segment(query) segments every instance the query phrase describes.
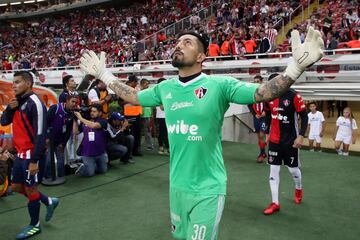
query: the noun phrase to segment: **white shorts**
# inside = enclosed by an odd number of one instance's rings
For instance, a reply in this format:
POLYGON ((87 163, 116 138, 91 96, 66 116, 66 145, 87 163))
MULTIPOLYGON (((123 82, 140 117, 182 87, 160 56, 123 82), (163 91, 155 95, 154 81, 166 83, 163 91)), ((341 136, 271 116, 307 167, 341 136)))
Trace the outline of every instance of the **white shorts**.
POLYGON ((335 141, 339 141, 344 143, 345 144, 350 145, 352 142, 352 138, 351 134, 349 137, 348 135, 346 136, 342 134, 339 134, 339 132, 336 136, 335 141))
POLYGON ((315 140, 316 142, 317 143, 321 143, 321 139, 320 135, 309 135, 308 139, 311 140, 315 140))

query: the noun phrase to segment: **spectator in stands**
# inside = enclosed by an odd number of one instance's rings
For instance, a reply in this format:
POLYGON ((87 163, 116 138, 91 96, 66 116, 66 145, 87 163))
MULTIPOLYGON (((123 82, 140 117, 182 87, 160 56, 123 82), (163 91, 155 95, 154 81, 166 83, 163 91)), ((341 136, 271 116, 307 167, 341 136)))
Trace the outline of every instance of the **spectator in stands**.
POLYGON ((246 50, 243 43, 240 39, 240 35, 239 34, 235 34, 235 35, 230 41, 231 47, 231 51, 233 56, 240 56, 242 57, 246 52, 246 50))
POLYGON ((95 86, 92 88, 90 90, 88 94, 89 104, 92 105, 98 105, 102 106, 102 113, 103 113, 102 117, 105 119, 109 118, 108 117, 109 102, 110 103, 112 99, 112 98, 110 94, 108 92, 106 88, 106 86, 101 80, 97 79, 95 81, 95 86))
POLYGON ((356 143, 356 139, 357 135, 355 130, 357 130, 357 125, 353 115, 350 108, 346 107, 344 110, 343 115, 339 117, 338 118, 336 122, 336 131, 334 132, 333 139, 335 142, 335 149, 339 155, 349 156, 349 147, 351 143, 354 144, 356 143), (343 150, 340 149, 341 145, 342 143, 343 145, 343 150))
POLYGON ((323 27, 322 29, 325 35, 327 35, 327 34, 330 30, 332 26, 332 19, 331 14, 332 14, 330 10, 326 10, 326 16, 324 18, 323 27))
POLYGON ((349 19, 348 19, 346 14, 342 14, 341 25, 342 28, 348 28, 350 27, 350 23, 349 19))
POLYGON ((359 17, 357 13, 355 13, 357 12, 352 10, 354 9, 349 9, 347 13, 346 17, 348 20, 350 24, 355 23, 358 21, 359 17))
MULTIPOLYGON (((325 44, 325 49, 328 50, 332 50, 337 49, 338 45, 338 42, 335 37, 334 37, 332 32, 328 32, 327 35, 327 37, 325 41, 324 40, 325 44)), ((328 53, 328 55, 332 55, 333 53, 329 52, 331 53, 328 53)))
MULTIPOLYGON (((350 48, 360 48, 360 30, 359 28, 356 32, 356 35, 354 40, 350 40, 350 41, 346 43, 346 46, 350 48)), ((358 51, 353 51, 351 52, 356 54, 360 53, 360 50, 356 50, 358 51)))
POLYGON ((272 50, 276 49, 275 48, 275 40, 278 34, 277 30, 273 27, 273 24, 270 20, 268 27, 268 29, 266 29, 265 34, 265 35, 269 40, 272 47, 271 51, 272 50))
POLYGON ((108 128, 108 139, 106 148, 110 162, 112 160, 119 159, 123 164, 134 163, 136 162, 132 158, 132 154, 134 143, 134 137, 130 133, 128 126, 128 122, 123 115, 117 112, 112 112, 109 118, 109 122, 110 128, 108 128))
MULTIPOLYGON (((264 32, 262 31, 260 31, 260 40, 257 46, 257 53, 263 54, 268 53, 270 52, 272 47, 270 42, 268 38, 266 37, 264 32)), ((267 56, 268 55, 263 55, 259 57, 262 58, 266 58, 267 56)))
POLYGON ((211 40, 211 41, 208 47, 208 56, 212 57, 216 57, 220 56, 220 48, 218 44, 217 43, 215 34, 213 34, 211 40))
POLYGON ((255 52, 255 48, 256 50, 257 45, 254 39, 251 38, 251 36, 248 36, 247 41, 246 39, 243 43, 246 51, 246 54, 254 54, 255 52))
POLYGON ((80 112, 76 112, 74 113, 77 118, 81 123, 79 127, 75 126, 74 130, 75 134, 79 134, 79 132, 83 132, 84 136, 82 143, 81 143, 79 152, 82 157, 82 162, 78 167, 75 173, 76 175, 92 177, 96 172, 100 173, 104 173, 107 171, 108 157, 106 151, 106 131, 108 127, 108 122, 104 119, 101 118, 102 112, 102 106, 98 105, 92 105, 90 113, 91 119, 87 120, 83 118, 80 112))
MULTIPOLYGON (((151 125, 152 113, 153 109, 150 107, 142 107, 141 122, 142 127, 145 138, 145 143, 147 147, 147 150, 153 150, 154 148, 152 136, 151 131, 151 125)), ((149 86, 150 82, 146 79, 142 79, 140 82, 140 89, 141 91, 147 89, 149 86)))
POLYGON ((71 95, 75 95, 79 98, 78 99, 77 105, 80 106, 81 101, 78 93, 76 90, 76 83, 72 75, 67 75, 63 77, 62 82, 63 86, 63 90, 59 96, 59 102, 64 103, 66 102, 68 96, 71 95))
POLYGON ((221 55, 224 56, 229 56, 230 54, 230 49, 231 51, 230 45, 230 41, 231 37, 229 33, 226 37, 226 38, 223 42, 221 46, 221 55))
POLYGON ((60 102, 50 107, 47 114, 47 140, 46 140, 48 149, 47 158, 46 170, 45 175, 46 178, 51 178, 53 175, 51 167, 51 158, 50 154, 53 153, 55 154, 57 161, 57 177, 65 177, 64 160, 64 152, 66 144, 70 137, 73 130, 74 121, 73 120, 73 110, 77 107, 78 95, 72 94, 67 94, 65 102, 60 102))

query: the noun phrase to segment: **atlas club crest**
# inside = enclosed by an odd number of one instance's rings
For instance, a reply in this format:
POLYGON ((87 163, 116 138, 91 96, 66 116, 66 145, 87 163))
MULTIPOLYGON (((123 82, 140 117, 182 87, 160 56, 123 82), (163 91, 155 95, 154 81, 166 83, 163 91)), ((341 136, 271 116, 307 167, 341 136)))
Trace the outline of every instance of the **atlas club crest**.
POLYGON ((196 88, 194 92, 196 97, 199 99, 202 99, 205 95, 207 93, 207 89, 203 87, 201 87, 197 89, 196 88))

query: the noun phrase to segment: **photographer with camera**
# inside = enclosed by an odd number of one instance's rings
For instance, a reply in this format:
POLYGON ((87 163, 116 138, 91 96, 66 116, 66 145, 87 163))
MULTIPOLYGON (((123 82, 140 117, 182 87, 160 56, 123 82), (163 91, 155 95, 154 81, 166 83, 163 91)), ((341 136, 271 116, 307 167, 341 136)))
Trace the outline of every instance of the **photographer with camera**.
POLYGON ((94 172, 103 173, 107 172, 107 168, 108 158, 106 151, 106 131, 108 128, 108 123, 105 119, 101 118, 102 114, 102 106, 98 105, 94 105, 90 107, 90 120, 85 119, 80 112, 73 112, 77 118, 81 123, 80 126, 74 125, 74 133, 78 134, 83 131, 84 136, 81 144, 78 151, 82 158, 83 163, 79 165, 75 173, 76 175, 85 176, 92 176, 96 173, 94 172))
POLYGON ((124 116, 117 112, 113 112, 110 116, 109 121, 110 129, 108 129, 108 140, 106 150, 107 148, 108 155, 110 160, 114 160, 120 158, 120 161, 125 164, 132 163, 136 163, 132 158, 132 154, 134 143, 134 136, 130 134, 129 127, 128 129, 129 124, 124 116))
POLYGON ((13 161, 15 160, 15 156, 7 150, 5 150, 0 147, 0 197, 1 197, 7 194, 10 181, 11 172, 11 168, 12 162, 13 161))
POLYGON ((53 181, 55 181, 56 175, 60 178, 65 177, 64 152, 65 146, 71 135, 73 128, 74 122, 74 118, 73 111, 77 108, 78 94, 67 94, 66 98, 64 103, 59 102, 59 103, 51 106, 48 111, 47 116, 47 127, 48 125, 46 142, 48 150, 47 153, 47 158, 45 176, 46 179, 53 178, 53 181), (56 170, 51 168, 51 160, 54 153, 57 160, 56 170))

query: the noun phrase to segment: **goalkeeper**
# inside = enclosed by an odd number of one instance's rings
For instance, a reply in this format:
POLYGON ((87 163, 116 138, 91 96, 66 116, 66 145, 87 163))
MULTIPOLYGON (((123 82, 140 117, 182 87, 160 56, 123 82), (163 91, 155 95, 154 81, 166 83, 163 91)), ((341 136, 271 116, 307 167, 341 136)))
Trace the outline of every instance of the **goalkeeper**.
POLYGON ((202 62, 206 59, 207 44, 201 36, 192 32, 183 33, 178 37, 172 58, 172 65, 179 70, 179 76, 162 82, 154 87, 139 92, 121 82, 105 68, 105 53, 100 53, 100 58, 92 51, 85 52, 80 60, 80 68, 86 73, 100 79, 121 98, 130 103, 149 107, 163 105, 166 117, 166 122, 169 134, 170 152, 170 207, 173 238, 195 240, 212 240, 218 238, 218 229, 225 201, 227 178, 222 155, 221 134, 224 115, 231 102, 241 104, 250 104, 269 101, 278 97, 285 93, 306 68, 319 60, 323 54, 324 43, 319 32, 310 27, 307 34, 304 44, 301 44, 298 31, 294 30, 292 34, 292 42, 293 58, 284 73, 267 82, 260 84, 246 83, 230 77, 222 76, 212 76, 202 73, 202 62))

